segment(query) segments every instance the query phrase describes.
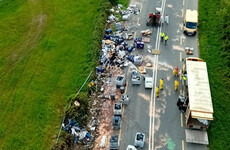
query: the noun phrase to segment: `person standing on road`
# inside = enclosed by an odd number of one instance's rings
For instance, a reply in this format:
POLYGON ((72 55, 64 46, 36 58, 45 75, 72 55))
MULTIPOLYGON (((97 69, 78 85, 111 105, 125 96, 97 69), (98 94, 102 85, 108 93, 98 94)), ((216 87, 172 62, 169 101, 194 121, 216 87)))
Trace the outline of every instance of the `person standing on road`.
POLYGON ((160 90, 163 90, 163 79, 160 79, 160 90))
POLYGON ((164 20, 164 19, 163 15, 162 16, 161 14, 160 21, 163 26, 164 20))
POLYGON ((183 80, 187 81, 185 80, 187 80, 186 75, 184 75, 182 76, 183 80))
POLYGON ((163 32, 160 33, 161 38, 161 42, 163 42, 165 35, 165 33, 163 32))
POLYGON ((178 75, 178 70, 179 70, 177 66, 173 71, 173 75, 178 77, 179 73, 178 75))
POLYGON ((167 14, 165 17, 165 21, 167 24, 168 26, 169 22, 169 16, 167 14))
POLYGON ((156 87, 156 98, 160 97, 159 96, 159 87, 156 87))
POLYGON ((179 83, 179 81, 175 80, 175 91, 179 90, 178 89, 179 83))
POLYGON ((165 34, 164 38, 165 42, 165 46, 166 44, 168 39, 168 35, 165 34))

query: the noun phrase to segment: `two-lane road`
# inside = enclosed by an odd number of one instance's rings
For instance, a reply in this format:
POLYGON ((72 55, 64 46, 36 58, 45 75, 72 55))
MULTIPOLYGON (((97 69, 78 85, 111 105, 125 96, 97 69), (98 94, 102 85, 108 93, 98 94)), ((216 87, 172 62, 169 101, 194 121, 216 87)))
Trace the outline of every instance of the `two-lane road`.
MULTIPOLYGON (((159 80, 164 78, 164 90, 160 91, 160 97, 155 99, 155 88, 151 89, 145 89, 143 79, 140 86, 135 86, 131 85, 130 78, 127 90, 127 93, 130 97, 130 105, 125 106, 122 121, 122 125, 120 133, 120 150, 125 150, 128 145, 133 145, 136 132, 143 132, 146 136, 144 150, 164 149, 175 150, 205 150, 208 148, 204 145, 199 145, 186 143, 185 136, 184 116, 177 108, 176 103, 179 93, 180 95, 181 83, 178 92, 174 90, 174 80, 180 80, 180 77, 174 77, 172 71, 177 65, 181 70, 182 66, 182 59, 187 57, 183 48, 188 46, 194 48, 194 56, 198 56, 198 39, 197 35, 192 37, 185 36, 183 33, 183 27, 184 13, 186 9, 198 9, 198 1, 194 0, 190 1, 186 0, 132 0, 131 3, 136 4, 141 10, 140 14, 132 17, 126 24, 132 28, 135 33, 136 37, 140 37, 140 31, 147 29, 152 28, 153 32, 150 38, 150 43, 145 44, 145 50, 137 50, 132 53, 144 55, 145 63, 152 61, 153 67, 147 69, 147 74, 154 77, 154 87, 159 85, 159 80), (149 12, 154 12, 156 7, 162 7, 163 13, 169 15, 169 24, 158 27, 147 27, 146 22, 149 12), (162 42, 159 41, 159 34, 161 31, 166 33, 170 37, 166 45, 162 42), (148 52, 148 48, 154 49, 156 48, 160 50, 160 55, 153 55, 148 52)), ((128 68, 126 74, 129 78, 131 72, 132 68, 128 68)))

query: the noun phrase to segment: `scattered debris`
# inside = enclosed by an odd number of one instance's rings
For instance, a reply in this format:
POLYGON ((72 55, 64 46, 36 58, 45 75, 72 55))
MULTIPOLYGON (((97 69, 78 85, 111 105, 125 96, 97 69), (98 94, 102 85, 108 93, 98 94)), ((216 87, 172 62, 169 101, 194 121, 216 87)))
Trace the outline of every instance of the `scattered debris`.
POLYGON ((80 126, 76 121, 69 119, 68 122, 69 123, 65 125, 64 122, 62 125, 63 129, 72 134, 75 138, 75 143, 79 143, 77 142, 79 141, 86 145, 87 143, 91 141, 91 135, 88 133, 90 132, 88 132, 80 127, 80 126))
POLYGON ((141 55, 130 55, 128 56, 128 60, 129 60, 133 63, 137 65, 138 65, 142 64, 143 58, 143 56, 141 55))
POLYGON ((147 67, 152 67, 152 64, 151 63, 147 63, 146 66, 147 67))
POLYGON ((156 49, 152 49, 152 54, 159 55, 160 54, 160 50, 156 49))
POLYGON ((106 137, 107 136, 103 136, 101 140, 101 142, 100 147, 104 148, 105 147, 106 137))
POLYGON ((141 32, 143 36, 150 36, 152 34, 152 30, 150 29, 145 30, 141 31, 141 32))
POLYGON ((193 55, 194 48, 190 47, 192 48, 188 47, 185 47, 185 51, 187 55, 193 55))
POLYGON ((80 106, 80 103, 77 101, 75 101, 74 104, 76 107, 80 106))
POLYGON ((125 22, 126 21, 130 19, 131 17, 131 15, 129 14, 125 14, 127 15, 123 15, 122 18, 125 22))
POLYGON ((150 42, 150 38, 142 38, 142 41, 145 43, 149 43, 150 42))
POLYGON ((145 67, 142 66, 138 68, 138 72, 142 74, 146 74, 146 72, 145 67))
MULTIPOLYGON (((118 135, 112 136, 113 129, 120 129, 121 124, 122 120, 122 105, 129 105, 129 97, 125 92, 126 80, 125 76, 122 72, 123 69, 131 64, 137 71, 132 77, 134 84, 140 84, 141 80, 141 77, 137 72, 139 72, 135 65, 141 65, 143 61, 143 55, 136 55, 132 54, 136 49, 144 49, 144 42, 151 41, 146 38, 143 40, 140 38, 136 38, 133 43, 130 41, 124 41, 127 40, 133 40, 136 34, 133 30, 133 26, 125 28, 124 21, 130 20, 135 15, 139 14, 140 11, 136 4, 130 4, 128 8, 124 11, 122 5, 118 3, 117 7, 110 9, 111 14, 108 18, 109 27, 105 31, 104 38, 102 41, 99 60, 99 64, 96 68, 98 82, 97 84, 99 89, 97 92, 98 96, 93 104, 93 106, 99 105, 101 109, 98 110, 94 109, 90 110, 91 114, 98 114, 93 116, 89 122, 87 126, 90 130, 96 132, 97 137, 95 142, 94 149, 99 149, 104 147, 108 148, 107 144, 106 139, 110 138, 110 149, 118 149, 119 147, 118 135), (116 16, 120 14, 123 21, 119 20, 116 16), (116 26, 113 27, 109 26, 112 24, 116 26), (111 30, 114 29, 115 31, 111 30)), ((146 36, 151 35, 152 31, 150 30, 146 30, 146 36)), ((141 73, 146 72, 144 66, 141 73)))

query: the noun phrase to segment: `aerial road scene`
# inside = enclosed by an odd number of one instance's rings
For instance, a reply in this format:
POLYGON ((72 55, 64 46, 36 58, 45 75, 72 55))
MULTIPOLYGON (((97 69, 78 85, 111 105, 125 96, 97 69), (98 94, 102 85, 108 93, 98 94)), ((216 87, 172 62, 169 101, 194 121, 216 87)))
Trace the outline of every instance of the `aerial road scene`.
POLYGON ((0 150, 159 150, 230 150, 230 25, 230 0, 96 0, 0 0, 0 121, 0 150))

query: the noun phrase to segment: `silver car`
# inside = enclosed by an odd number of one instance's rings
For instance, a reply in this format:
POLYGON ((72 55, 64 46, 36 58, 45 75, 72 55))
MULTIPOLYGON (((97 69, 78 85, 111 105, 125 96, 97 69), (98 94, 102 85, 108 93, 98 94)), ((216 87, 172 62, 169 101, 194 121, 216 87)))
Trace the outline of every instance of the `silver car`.
POLYGON ((140 132, 136 133, 134 144, 135 147, 139 147, 143 148, 144 146, 145 138, 145 134, 140 132))

